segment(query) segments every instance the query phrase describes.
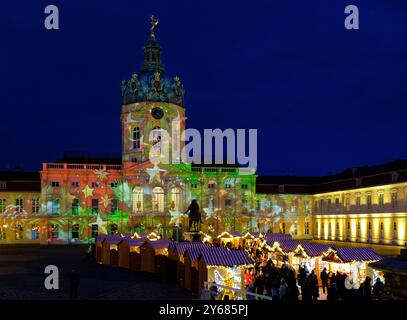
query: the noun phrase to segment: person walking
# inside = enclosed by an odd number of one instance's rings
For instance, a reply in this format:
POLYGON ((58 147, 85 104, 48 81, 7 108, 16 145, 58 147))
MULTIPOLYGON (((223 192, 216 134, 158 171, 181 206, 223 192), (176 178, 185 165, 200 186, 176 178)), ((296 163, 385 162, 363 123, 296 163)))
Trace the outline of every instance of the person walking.
POLYGON ((72 269, 70 276, 70 299, 77 299, 78 297, 78 296, 79 276, 75 269, 72 269))

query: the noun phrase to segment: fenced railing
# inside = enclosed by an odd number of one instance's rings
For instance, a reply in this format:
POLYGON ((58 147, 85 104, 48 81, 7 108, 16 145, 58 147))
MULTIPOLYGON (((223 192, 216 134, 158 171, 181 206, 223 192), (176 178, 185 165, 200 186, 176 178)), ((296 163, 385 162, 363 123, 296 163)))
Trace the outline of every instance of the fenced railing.
MULTIPOLYGON (((239 297, 243 299, 240 300, 247 300, 247 296, 253 296, 255 300, 256 299, 265 300, 272 300, 272 297, 263 295, 248 291, 240 289, 222 285, 218 284, 215 284, 216 287, 222 289, 226 291, 227 290, 237 293, 238 298, 239 297)), ((203 295, 202 294, 201 296, 201 300, 211 299, 210 298, 210 287, 214 284, 210 282, 204 282, 204 286, 203 295), (206 292, 209 296, 208 297, 204 296, 205 295, 204 291, 206 290, 206 292)))

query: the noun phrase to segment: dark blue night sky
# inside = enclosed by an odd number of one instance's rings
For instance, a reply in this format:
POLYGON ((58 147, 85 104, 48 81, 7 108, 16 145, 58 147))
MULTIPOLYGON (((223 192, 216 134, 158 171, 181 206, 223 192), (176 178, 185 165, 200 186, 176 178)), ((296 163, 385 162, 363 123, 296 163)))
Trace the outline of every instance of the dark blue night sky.
POLYGON ((395 0, 344 1, 340 0, 232 1, 127 0, 109 1, 45 1, 17 0, 0 3, 0 103, 1 117, 0 132, 1 146, 0 169, 11 169, 17 166, 27 169, 39 169, 41 163, 55 161, 66 151, 105 153, 121 153, 121 131, 119 118, 121 109, 120 82, 139 70, 143 62, 142 48, 148 38, 149 18, 152 13, 159 18, 159 27, 156 33, 160 45, 164 48, 163 61, 169 74, 180 76, 186 90, 187 125, 198 129, 211 128, 258 128, 258 173, 278 175, 321 175, 355 166, 374 164, 407 157, 406 121, 407 117, 407 1, 395 0), (48 31, 43 27, 44 7, 49 4, 57 4, 60 11, 60 31, 48 31), (349 4, 357 4, 360 10, 360 31, 347 31, 344 27, 344 7, 349 4))

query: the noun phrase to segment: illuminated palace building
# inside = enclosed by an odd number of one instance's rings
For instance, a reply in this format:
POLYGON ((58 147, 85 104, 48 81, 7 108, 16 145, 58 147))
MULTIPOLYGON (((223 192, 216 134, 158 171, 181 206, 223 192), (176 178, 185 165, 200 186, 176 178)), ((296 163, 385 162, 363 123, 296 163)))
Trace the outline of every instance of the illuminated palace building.
MULTIPOLYGON (((144 64, 139 74, 133 74, 128 81, 122 81, 121 90, 123 102, 121 114, 122 132, 122 154, 121 158, 77 157, 68 154, 55 163, 43 163, 41 172, 0 172, 0 243, 59 243, 88 243, 101 233, 138 233, 154 231, 167 238, 174 236, 174 230, 188 231, 188 218, 184 213, 192 199, 197 199, 201 209, 202 219, 201 231, 214 236, 224 231, 290 233, 295 238, 401 245, 406 241, 407 192, 407 161, 398 161, 383 165, 347 170, 340 174, 321 177, 265 176, 243 173, 237 166, 152 163, 149 159, 150 151, 161 150, 161 128, 171 133, 175 124, 181 131, 185 125, 184 89, 179 77, 168 77, 161 62, 161 49, 152 30, 147 43, 144 47, 144 64)), ((173 149, 169 142, 165 147, 173 149)))

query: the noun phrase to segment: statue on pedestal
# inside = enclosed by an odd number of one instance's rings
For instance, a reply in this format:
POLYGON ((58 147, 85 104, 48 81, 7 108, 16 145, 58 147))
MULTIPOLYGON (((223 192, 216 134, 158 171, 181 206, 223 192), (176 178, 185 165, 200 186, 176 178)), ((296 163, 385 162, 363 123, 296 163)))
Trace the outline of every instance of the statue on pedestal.
POLYGON ((199 224, 202 223, 201 218, 201 214, 199 208, 199 206, 196 199, 193 199, 191 203, 185 213, 188 213, 189 221, 189 231, 198 232, 199 232, 199 224))

